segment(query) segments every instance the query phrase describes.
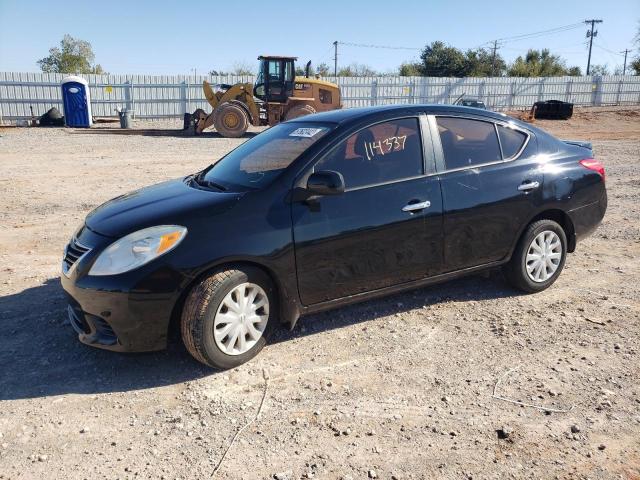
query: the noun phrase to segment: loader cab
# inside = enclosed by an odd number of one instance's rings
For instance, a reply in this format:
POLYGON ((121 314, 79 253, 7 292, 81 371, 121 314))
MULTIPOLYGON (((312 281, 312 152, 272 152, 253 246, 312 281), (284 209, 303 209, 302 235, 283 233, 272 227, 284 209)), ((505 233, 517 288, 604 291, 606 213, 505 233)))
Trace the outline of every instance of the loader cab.
POLYGON ((264 101, 269 102, 285 103, 289 97, 293 96, 295 80, 295 61, 297 57, 260 56, 258 59, 260 63, 258 73, 254 87, 254 96, 264 101))

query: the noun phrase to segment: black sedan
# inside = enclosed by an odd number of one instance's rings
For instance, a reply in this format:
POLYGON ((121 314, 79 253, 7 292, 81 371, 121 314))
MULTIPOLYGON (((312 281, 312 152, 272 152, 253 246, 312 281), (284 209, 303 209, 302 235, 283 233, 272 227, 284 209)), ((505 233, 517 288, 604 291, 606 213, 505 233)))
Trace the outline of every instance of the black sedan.
POLYGON ((281 323, 293 328, 299 316, 500 266, 511 285, 528 293, 544 290, 558 278, 569 252, 602 221, 607 203, 604 166, 594 158, 589 143, 559 140, 541 130, 498 113, 449 105, 407 105, 343 110, 311 115, 274 126, 239 146, 216 163, 195 174, 142 189, 114 199, 92 211, 66 247, 62 264, 62 284, 69 297, 68 316, 82 343, 117 351, 146 351, 164 348, 172 320, 179 324, 185 345, 197 360, 220 369, 234 367, 252 358, 263 348, 271 332, 281 323))

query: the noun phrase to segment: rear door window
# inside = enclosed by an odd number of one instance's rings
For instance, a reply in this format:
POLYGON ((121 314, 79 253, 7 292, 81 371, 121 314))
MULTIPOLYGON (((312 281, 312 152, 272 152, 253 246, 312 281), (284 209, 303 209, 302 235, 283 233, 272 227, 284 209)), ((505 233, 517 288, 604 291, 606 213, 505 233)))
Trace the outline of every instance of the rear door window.
POLYGON ((470 167, 502 160, 500 146, 494 125, 492 122, 456 117, 436 117, 437 124, 445 160, 447 170, 470 167))
POLYGON ((504 159, 508 159, 514 157, 522 148, 527 138, 526 134, 520 131, 499 125, 497 127, 504 159))
POLYGON ((424 173, 421 137, 418 118, 413 117, 394 120, 373 125, 359 131, 340 143, 315 165, 315 171, 324 170, 331 170, 339 172, 343 175, 346 188, 350 189, 420 176, 424 173))

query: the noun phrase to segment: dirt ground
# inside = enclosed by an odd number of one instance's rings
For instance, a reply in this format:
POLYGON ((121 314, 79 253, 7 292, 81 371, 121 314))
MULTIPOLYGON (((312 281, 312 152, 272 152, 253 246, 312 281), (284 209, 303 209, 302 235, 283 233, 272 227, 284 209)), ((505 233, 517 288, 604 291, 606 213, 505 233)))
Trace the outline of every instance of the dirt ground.
POLYGON ((506 286, 498 276, 476 276, 304 318, 292 332, 281 330, 256 359, 232 371, 214 372, 193 361, 177 341, 162 353, 117 355, 80 345, 66 319, 66 306, 59 280, 62 249, 85 215, 98 204, 124 192, 201 169, 243 140, 223 139, 212 133, 199 138, 182 138, 178 122, 138 122, 133 133, 103 126, 92 130, 7 128, 0 131, 0 479, 209 478, 236 431, 255 416, 267 385, 262 415, 239 435, 217 473, 217 478, 422 479, 546 478, 639 479, 640 467, 640 107, 579 110, 571 121, 536 122, 562 138, 593 140, 596 156, 606 164, 609 208, 602 226, 569 257, 564 271, 554 287, 536 295, 522 295, 506 286), (554 412, 513 404, 504 398, 558 410, 554 412))

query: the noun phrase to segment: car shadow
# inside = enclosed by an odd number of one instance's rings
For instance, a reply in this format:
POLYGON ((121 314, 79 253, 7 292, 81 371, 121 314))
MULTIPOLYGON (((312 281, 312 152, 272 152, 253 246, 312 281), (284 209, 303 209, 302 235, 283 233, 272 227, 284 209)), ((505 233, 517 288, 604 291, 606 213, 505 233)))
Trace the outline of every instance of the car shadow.
MULTIPOLYGON (((198 138, 225 138, 217 132, 211 131, 206 131, 195 136, 192 132, 180 129, 129 129, 107 128, 91 128, 89 129, 74 129, 68 130, 68 134, 79 135, 99 135, 134 136, 167 137, 198 138)), ((260 132, 246 132, 241 138, 252 138, 260 132)))
MULTIPOLYGON (((81 344, 68 322, 66 314, 66 299, 58 278, 52 278, 40 285, 0 298, 0 401, 44 397, 74 393, 85 394, 132 391, 176 384, 220 373, 197 362, 189 355, 176 334, 172 335, 167 349, 161 352, 141 353, 118 353, 101 350, 81 344)), ((343 327, 443 302, 456 302, 511 297, 520 294, 499 280, 487 281, 486 277, 475 276, 397 294, 301 318, 294 330, 280 329, 271 337, 272 344, 343 327)))
POLYGON ((481 274, 461 278, 443 283, 410 290, 377 299, 362 302, 336 309, 301 317, 292 331, 281 330, 275 333, 271 339, 270 343, 276 343, 302 337, 324 331, 346 327, 354 324, 366 322, 380 317, 391 316, 445 302, 461 302, 486 300, 519 296, 525 294, 508 286, 499 271, 495 270, 481 274))
POLYGON ((74 393, 91 394, 137 390, 180 383, 216 373, 191 358, 179 342, 172 342, 167 350, 159 352, 128 354, 105 351, 81 344, 68 322, 66 312, 66 298, 58 278, 53 278, 40 285, 0 298, 0 401, 5 400, 44 397, 74 393))

